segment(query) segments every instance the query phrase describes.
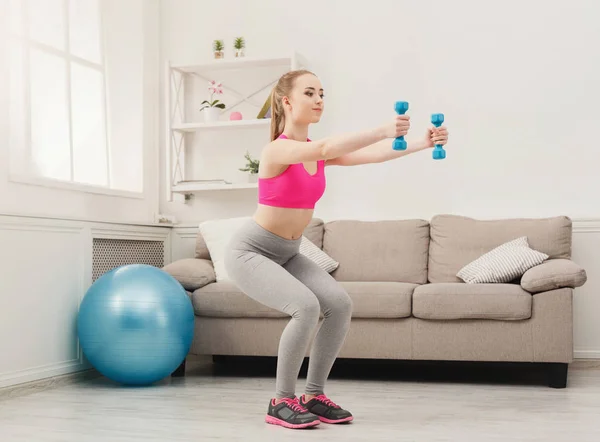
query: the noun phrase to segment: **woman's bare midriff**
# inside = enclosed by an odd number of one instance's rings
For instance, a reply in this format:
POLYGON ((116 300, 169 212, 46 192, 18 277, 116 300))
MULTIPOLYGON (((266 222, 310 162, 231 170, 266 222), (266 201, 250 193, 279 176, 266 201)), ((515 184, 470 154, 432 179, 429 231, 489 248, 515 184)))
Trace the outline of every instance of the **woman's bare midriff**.
POLYGON ((253 218, 261 226, 272 233, 286 239, 299 239, 312 219, 314 209, 300 209, 275 207, 259 204, 253 218))

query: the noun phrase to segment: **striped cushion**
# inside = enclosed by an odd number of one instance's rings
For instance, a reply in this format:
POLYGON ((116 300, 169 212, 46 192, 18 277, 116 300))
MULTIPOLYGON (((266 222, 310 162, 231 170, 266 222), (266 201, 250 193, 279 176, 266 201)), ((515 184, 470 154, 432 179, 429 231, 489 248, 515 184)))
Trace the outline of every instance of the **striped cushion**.
POLYGON ((478 283, 505 283, 510 282, 521 276, 529 269, 540 264, 550 257, 546 254, 529 248, 527 237, 523 236, 503 244, 476 259, 459 270, 456 276, 466 282, 471 284, 478 283))
POLYGON ((320 267, 329 273, 333 272, 340 264, 332 258, 303 235, 302 238, 299 252, 307 257, 316 263, 320 267))

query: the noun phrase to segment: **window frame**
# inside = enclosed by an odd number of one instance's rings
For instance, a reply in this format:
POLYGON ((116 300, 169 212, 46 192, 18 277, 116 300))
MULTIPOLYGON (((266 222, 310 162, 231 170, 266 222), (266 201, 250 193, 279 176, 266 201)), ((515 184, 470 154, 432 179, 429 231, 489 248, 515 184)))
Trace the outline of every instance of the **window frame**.
MULTIPOLYGON (((102 5, 102 0, 98 1, 99 10, 100 54, 100 63, 87 60, 71 53, 70 38, 70 21, 69 10, 70 2, 75 0, 61 0, 64 25, 65 50, 61 50, 35 40, 29 37, 29 23, 27 11, 29 0, 21 0, 19 5, 21 17, 21 31, 20 36, 9 30, 9 39, 18 42, 22 57, 24 110, 25 130, 25 142, 22 153, 23 162, 19 165, 17 173, 11 166, 14 162, 10 161, 8 178, 10 182, 88 193, 139 199, 145 199, 144 179, 141 191, 131 191, 111 188, 111 153, 109 130, 106 61, 105 23, 102 5), (59 57, 65 62, 66 102, 67 100, 70 161, 70 180, 47 177, 33 172, 31 102, 31 72, 29 59, 32 48, 50 55, 59 57), (72 85, 71 71, 73 63, 96 70, 102 75, 103 124, 104 128, 106 164, 105 171, 107 185, 98 185, 76 181, 74 177, 75 171, 73 150, 72 85)), ((145 170, 145 152, 143 151, 139 167, 145 170)), ((13 154, 14 147, 9 148, 9 155, 13 154)))

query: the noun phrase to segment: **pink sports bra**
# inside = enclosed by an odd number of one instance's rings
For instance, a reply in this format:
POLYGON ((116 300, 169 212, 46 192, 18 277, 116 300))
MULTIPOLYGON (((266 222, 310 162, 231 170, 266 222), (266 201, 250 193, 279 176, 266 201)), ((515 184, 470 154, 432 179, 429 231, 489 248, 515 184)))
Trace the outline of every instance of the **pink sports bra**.
MULTIPOLYGON (((313 176, 307 171, 302 163, 291 164, 280 174, 276 176, 268 178, 258 178, 258 187, 259 203, 264 205, 288 208, 297 208, 314 209, 316 202, 320 199, 324 192, 326 185, 325 174, 324 170, 325 166, 325 160, 319 160, 317 163, 317 171, 313 176)), ((279 138, 287 138, 283 133, 279 138)))

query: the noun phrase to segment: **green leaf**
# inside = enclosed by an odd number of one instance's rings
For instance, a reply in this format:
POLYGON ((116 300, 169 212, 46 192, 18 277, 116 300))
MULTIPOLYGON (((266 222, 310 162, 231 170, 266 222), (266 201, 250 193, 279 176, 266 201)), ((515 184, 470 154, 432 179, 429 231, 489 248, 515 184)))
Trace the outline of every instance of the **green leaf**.
POLYGON ((244 157, 247 161, 246 167, 243 169, 239 169, 239 170, 247 172, 254 174, 258 173, 260 162, 258 159, 253 159, 250 155, 248 151, 247 150, 244 156, 244 157))
POLYGON ((214 106, 215 107, 222 109, 225 109, 226 105, 225 107, 225 104, 221 103, 214 106))
POLYGON ((236 37, 234 41, 234 48, 239 50, 245 47, 245 41, 243 37, 236 37))
POLYGON ((224 44, 222 40, 215 40, 213 43, 213 47, 214 51, 222 51, 224 48, 224 44))

